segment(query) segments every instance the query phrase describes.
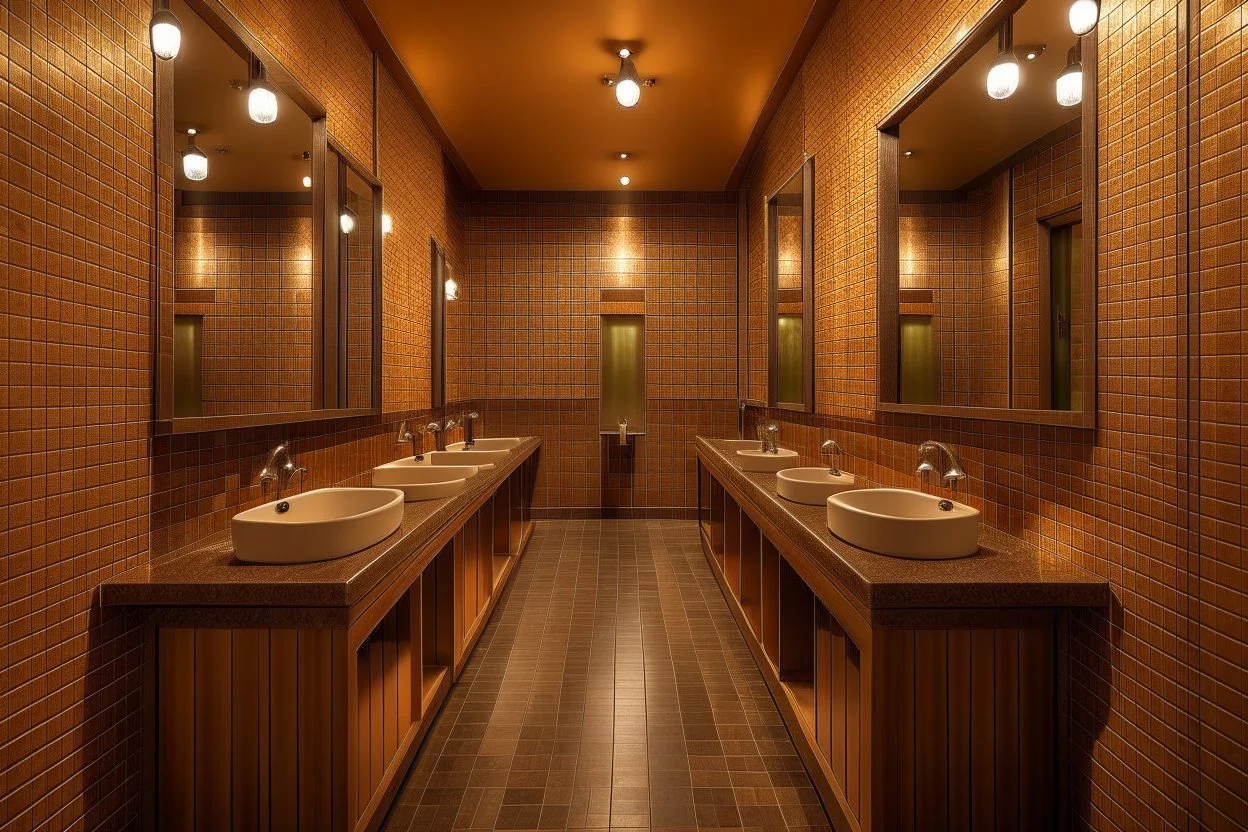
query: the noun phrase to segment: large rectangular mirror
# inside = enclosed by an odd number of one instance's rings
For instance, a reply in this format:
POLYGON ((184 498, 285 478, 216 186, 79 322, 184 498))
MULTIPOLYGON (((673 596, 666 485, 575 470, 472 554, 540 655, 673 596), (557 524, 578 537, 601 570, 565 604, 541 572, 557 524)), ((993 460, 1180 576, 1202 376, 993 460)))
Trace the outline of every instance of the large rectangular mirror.
POLYGON ((769 354, 769 397, 771 406, 808 412, 814 410, 813 333, 813 283, 814 279, 813 228, 814 158, 809 158, 767 201, 767 239, 769 286, 768 298, 769 354))
POLYGON ((377 299, 380 276, 380 187, 344 154, 329 149, 324 110, 217 0, 172 0, 170 7, 182 26, 182 45, 175 60, 156 62, 157 149, 161 196, 158 224, 158 275, 156 417, 158 431, 177 432, 294 421, 378 410, 379 390, 377 299), (338 227, 342 212, 352 212, 358 227, 349 234, 338 227))
POLYGON ((1066 0, 1030 0, 999 4, 880 127, 879 232, 879 301, 881 409, 1091 427, 1095 417, 1095 33, 1081 38, 1071 31, 1066 0))

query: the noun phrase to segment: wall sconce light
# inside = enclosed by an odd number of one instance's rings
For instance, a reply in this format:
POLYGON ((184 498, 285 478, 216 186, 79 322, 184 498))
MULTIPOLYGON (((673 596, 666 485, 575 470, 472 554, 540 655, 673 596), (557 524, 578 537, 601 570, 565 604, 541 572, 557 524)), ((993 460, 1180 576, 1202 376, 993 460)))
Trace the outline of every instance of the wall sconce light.
POLYGON ((274 122, 278 115, 278 102, 276 94, 268 82, 263 64, 253 55, 249 62, 249 81, 248 110, 250 118, 255 122, 261 124, 269 124, 274 122))
POLYGON ((356 214, 348 207, 344 206, 341 211, 339 219, 340 223, 340 228, 343 234, 349 234, 353 232, 356 226, 356 214))
POLYGON ((384 235, 390 235, 393 231, 393 219, 391 215, 387 213, 382 213, 382 231, 384 235))
POLYGON ((1013 48, 1012 16, 1003 23, 998 35, 998 55, 994 59, 988 73, 986 84, 988 94, 994 99, 1001 100, 1008 98, 1017 90, 1020 78, 1020 70, 1013 48))
POLYGON ((188 180, 195 181, 202 181, 206 179, 208 174, 208 158, 197 145, 194 138, 198 131, 194 128, 187 128, 188 144, 182 156, 183 173, 188 180))
POLYGON ((614 88, 616 100, 623 108, 632 108, 638 103, 641 93, 641 88, 653 86, 657 80, 652 78, 643 81, 639 76, 631 57, 632 52, 627 48, 621 48, 618 53, 621 62, 619 70, 614 78, 607 76, 602 77, 602 83, 606 86, 614 88))
POLYGON ((151 47, 155 55, 162 60, 171 60, 177 57, 180 49, 181 33, 180 24, 177 17, 170 9, 162 6, 153 13, 150 24, 150 33, 151 47))
POLYGON ((448 301, 453 301, 458 299, 458 283, 452 278, 446 278, 444 285, 444 299, 448 301))
POLYGON ((1065 107, 1072 107, 1082 102, 1083 76, 1080 55, 1080 46, 1078 42, 1068 51, 1068 62, 1066 66, 1056 79, 1056 97, 1059 104, 1065 107))
POLYGON ((1098 25, 1100 8, 1098 0, 1075 0, 1069 9, 1068 18, 1071 29, 1076 35, 1082 36, 1092 31, 1098 25))

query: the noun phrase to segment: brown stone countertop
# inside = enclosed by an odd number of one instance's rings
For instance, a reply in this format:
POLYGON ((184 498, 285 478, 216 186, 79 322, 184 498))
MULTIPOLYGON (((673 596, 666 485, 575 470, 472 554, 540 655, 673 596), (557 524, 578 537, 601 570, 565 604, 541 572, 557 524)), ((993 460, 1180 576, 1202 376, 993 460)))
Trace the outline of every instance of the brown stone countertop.
POLYGON ((469 478, 464 490, 449 498, 405 503, 401 527, 376 545, 346 557, 314 563, 273 565, 244 563, 235 559, 228 529, 117 575, 100 585, 101 604, 138 606, 351 607, 419 551, 483 493, 493 491, 541 446, 541 438, 527 437, 503 460, 469 478))
POLYGON ((954 560, 917 560, 888 557, 862 550, 839 539, 826 528, 826 507, 798 504, 779 497, 775 490, 775 473, 742 472, 725 441, 697 437, 697 453, 722 482, 726 481, 750 498, 750 509, 764 514, 810 557, 813 563, 858 606, 866 612, 891 608, 982 608, 1104 606, 1110 603, 1110 587, 1106 580, 994 528, 981 524, 979 554, 954 560))

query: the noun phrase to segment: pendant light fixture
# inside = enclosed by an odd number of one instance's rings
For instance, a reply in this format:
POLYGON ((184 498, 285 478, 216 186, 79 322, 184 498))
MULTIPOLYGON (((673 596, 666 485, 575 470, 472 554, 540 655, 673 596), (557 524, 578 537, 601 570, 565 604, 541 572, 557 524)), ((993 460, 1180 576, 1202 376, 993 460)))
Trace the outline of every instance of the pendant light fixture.
POLYGON ((252 56, 249 62, 249 81, 248 110, 250 118, 255 122, 261 124, 271 124, 277 119, 278 111, 278 103, 276 94, 267 80, 265 68, 260 60, 252 56))
POLYGON ((150 37, 152 50, 156 56, 162 60, 171 60, 177 57, 180 49, 181 37, 180 24, 175 14, 168 8, 163 5, 153 13, 150 24, 150 37))
POLYGON ((343 234, 350 234, 355 230, 356 224, 356 214, 348 207, 344 205, 339 216, 340 224, 340 228, 343 234))
POLYGON ((603 76, 602 83, 606 86, 613 88, 617 102, 624 108, 633 108, 639 101, 642 87, 652 87, 657 81, 653 78, 642 81, 631 58, 632 52, 629 48, 621 48, 617 53, 620 59, 620 69, 615 77, 603 76))
POLYGON ((188 144, 182 156, 183 173, 188 180, 195 181, 202 181, 206 179, 208 174, 208 160, 205 154, 197 146, 194 138, 198 131, 194 128, 187 128, 188 144))
POLYGON ((1056 79, 1056 98, 1059 104, 1065 107, 1072 107, 1082 102, 1083 80, 1080 50, 1080 45, 1078 41, 1068 52, 1068 63, 1056 79))
POLYGON ((986 83, 987 92, 992 99, 1002 100, 1011 97, 1019 86, 1020 70, 1013 48, 1012 17, 1008 17, 998 33, 998 55, 994 59, 988 73, 986 83))
POLYGON ((1099 21, 1100 5, 1098 0, 1074 0, 1069 9, 1068 18, 1071 29, 1076 35, 1082 36, 1092 31, 1097 25, 1099 21))
POLYGON ((631 179, 628 175, 624 175, 619 178, 619 185, 626 187, 631 184, 631 179))

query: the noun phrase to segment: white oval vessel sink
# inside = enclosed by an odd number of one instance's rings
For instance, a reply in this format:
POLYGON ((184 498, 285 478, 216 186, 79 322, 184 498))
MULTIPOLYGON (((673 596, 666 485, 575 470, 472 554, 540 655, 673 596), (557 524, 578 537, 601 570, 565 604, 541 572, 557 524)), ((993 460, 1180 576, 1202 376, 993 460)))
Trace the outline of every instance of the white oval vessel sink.
POLYGON ((523 440, 519 438, 498 438, 478 439, 472 447, 466 446, 464 442, 449 443, 445 451, 434 451, 429 455, 433 465, 448 465, 463 464, 480 466, 486 463, 492 464, 503 461, 523 440))
POLYGON ((791 501, 808 505, 824 505, 830 495, 853 489, 855 482, 853 474, 845 473, 834 475, 830 474, 827 468, 790 468, 777 472, 777 493, 782 497, 791 501))
POLYGON ((949 559, 970 556, 978 551, 980 512, 970 506, 908 489, 877 488, 847 491, 827 497, 827 526, 836 536, 857 547, 888 556, 917 559, 949 559), (941 509, 942 504, 948 505, 948 510, 941 509))
POLYGON ((283 564, 316 562, 341 557, 372 546, 392 534, 402 522, 404 497, 403 491, 387 488, 324 488, 298 494, 249 509, 234 516, 231 525, 235 555, 239 560, 252 563, 283 564), (285 511, 278 509, 283 505, 289 506, 285 511))
POLYGON ((420 501, 437 499, 452 496, 463 490, 469 478, 478 472, 478 467, 467 465, 432 465, 409 458, 405 458, 373 468, 372 484, 376 486, 397 488, 403 492, 406 501, 420 501))
POLYGON ((781 449, 776 453, 765 452, 760 449, 743 449, 735 451, 736 459, 742 470, 753 472, 775 472, 783 469, 795 467, 798 461, 798 453, 788 449, 781 449))

